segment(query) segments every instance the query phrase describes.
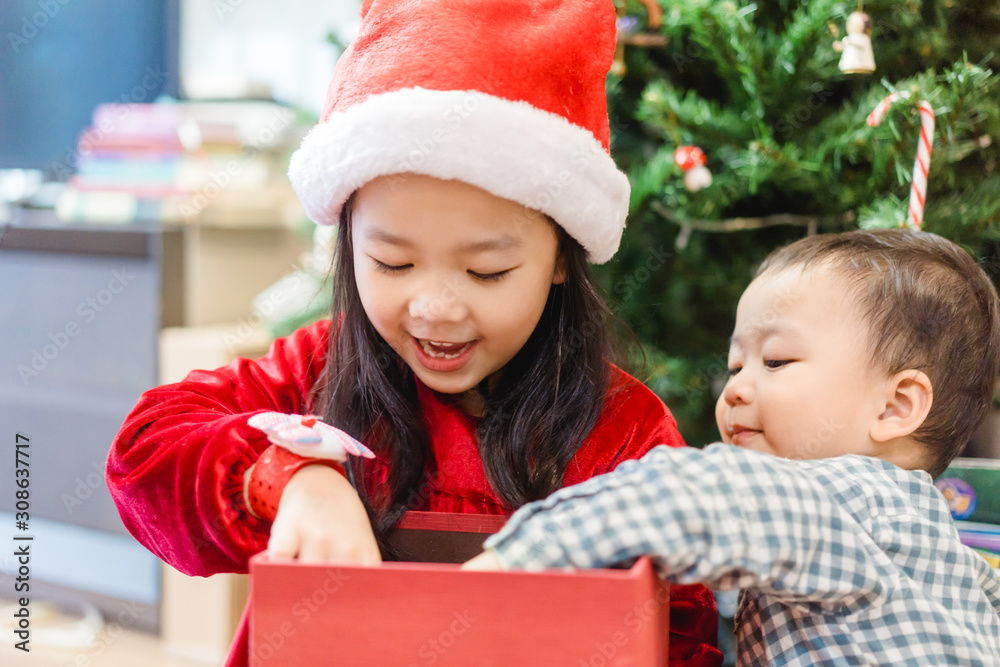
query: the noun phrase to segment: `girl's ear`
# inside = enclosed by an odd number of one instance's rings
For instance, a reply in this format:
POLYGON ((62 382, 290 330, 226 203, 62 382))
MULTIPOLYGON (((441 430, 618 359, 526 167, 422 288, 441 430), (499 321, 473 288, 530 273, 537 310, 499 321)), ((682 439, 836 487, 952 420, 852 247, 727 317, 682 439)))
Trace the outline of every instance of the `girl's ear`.
POLYGON ((877 443, 885 443, 895 439, 910 436, 923 424, 932 406, 933 393, 931 381, 924 372, 909 368, 894 375, 888 382, 885 408, 872 428, 870 434, 873 441, 877 443))
POLYGON ((554 273, 553 274, 552 284, 562 284, 566 282, 568 273, 567 266, 567 261, 564 252, 560 249, 557 254, 554 273))

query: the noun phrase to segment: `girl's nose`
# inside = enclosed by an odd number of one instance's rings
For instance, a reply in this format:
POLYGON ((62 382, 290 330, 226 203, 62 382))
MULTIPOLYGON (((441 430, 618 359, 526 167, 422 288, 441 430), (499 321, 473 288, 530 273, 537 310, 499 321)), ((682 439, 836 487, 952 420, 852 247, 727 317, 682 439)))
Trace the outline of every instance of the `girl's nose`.
POLYGON ((409 305, 409 314, 411 318, 432 322, 458 322, 465 318, 468 314, 460 293, 460 286, 456 283, 441 283, 422 289, 418 289, 410 300, 409 305))

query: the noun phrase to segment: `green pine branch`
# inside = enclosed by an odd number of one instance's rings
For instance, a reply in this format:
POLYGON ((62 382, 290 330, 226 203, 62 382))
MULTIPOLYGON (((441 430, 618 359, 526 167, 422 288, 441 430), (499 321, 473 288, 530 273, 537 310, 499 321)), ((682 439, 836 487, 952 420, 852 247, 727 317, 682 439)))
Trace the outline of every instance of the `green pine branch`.
MULTIPOLYGON (((664 47, 625 49, 626 75, 607 81, 613 154, 632 182, 629 222, 617 260, 595 269, 616 309, 654 355, 652 384, 676 413, 690 444, 705 442, 714 432, 712 409, 720 354, 724 357, 738 297, 767 252, 810 231, 900 225, 905 218, 920 122, 917 104, 924 98, 936 109, 936 129, 928 185, 924 227, 961 243, 983 261, 991 275, 1000 276, 1000 52, 1000 0, 871 0, 864 5, 874 24, 872 43, 878 70, 871 76, 840 73, 833 41, 844 36, 846 17, 858 7, 855 2, 776 0, 662 0, 664 47), (714 182, 700 192, 688 192, 672 155, 677 146, 695 144, 705 151, 714 182), (887 93, 907 90, 911 97, 894 105, 883 124, 871 129, 865 119, 887 93), (668 259, 652 262, 652 248, 662 248, 668 259)), ((627 1, 626 10, 644 17, 642 3, 627 1)))

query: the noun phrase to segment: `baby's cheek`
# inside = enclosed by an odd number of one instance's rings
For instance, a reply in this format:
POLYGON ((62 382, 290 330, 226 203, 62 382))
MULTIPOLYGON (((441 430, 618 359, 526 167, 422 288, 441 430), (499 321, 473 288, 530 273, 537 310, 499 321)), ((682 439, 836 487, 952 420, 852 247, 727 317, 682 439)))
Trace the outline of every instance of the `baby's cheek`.
POLYGON ((715 414, 717 426, 722 441, 728 444, 732 444, 726 423, 727 422, 726 415, 728 407, 724 398, 724 394, 720 394, 716 404, 715 414))

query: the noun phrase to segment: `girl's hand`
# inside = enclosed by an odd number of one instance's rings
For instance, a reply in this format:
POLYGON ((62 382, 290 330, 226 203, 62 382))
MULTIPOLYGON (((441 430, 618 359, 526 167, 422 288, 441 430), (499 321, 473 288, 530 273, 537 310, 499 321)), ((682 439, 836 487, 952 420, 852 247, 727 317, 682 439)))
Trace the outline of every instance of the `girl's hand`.
POLYGON ((272 526, 267 550, 270 557, 297 558, 303 562, 317 563, 332 562, 359 564, 377 564, 381 562, 380 553, 367 514, 355 490, 341 474, 323 465, 309 465, 296 472, 290 479, 282 493, 276 516, 272 526))
POLYGON ((505 569, 497 558, 492 550, 488 550, 465 562, 460 568, 466 570, 489 571, 501 571, 505 569))

